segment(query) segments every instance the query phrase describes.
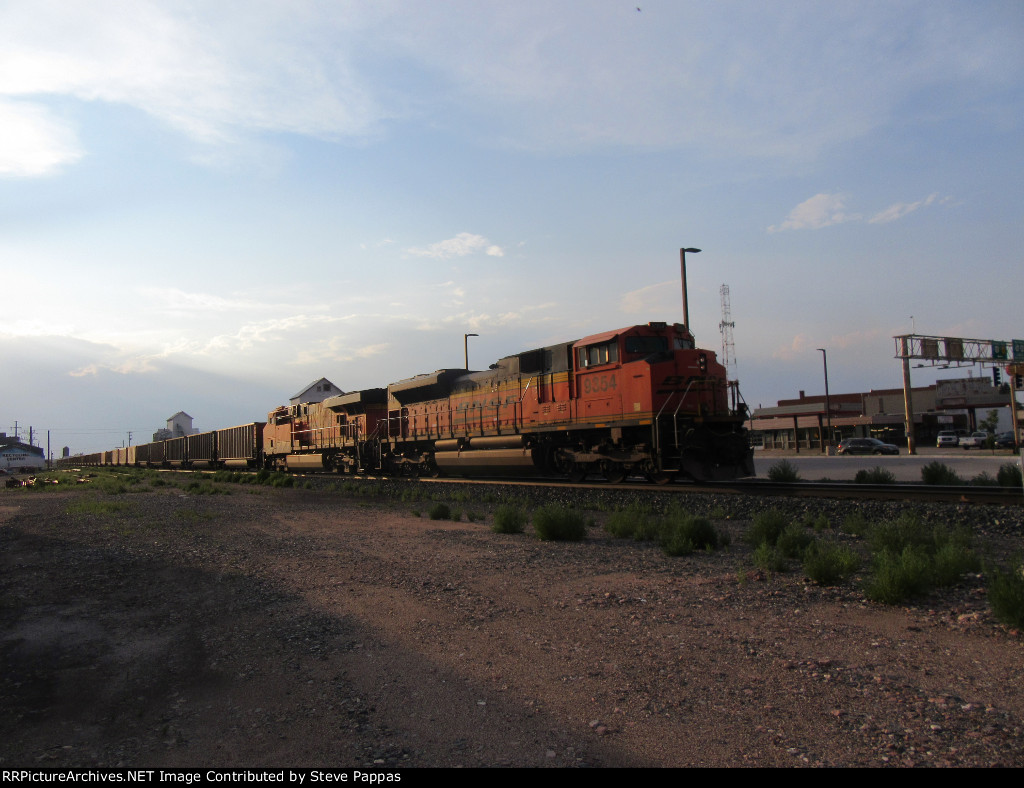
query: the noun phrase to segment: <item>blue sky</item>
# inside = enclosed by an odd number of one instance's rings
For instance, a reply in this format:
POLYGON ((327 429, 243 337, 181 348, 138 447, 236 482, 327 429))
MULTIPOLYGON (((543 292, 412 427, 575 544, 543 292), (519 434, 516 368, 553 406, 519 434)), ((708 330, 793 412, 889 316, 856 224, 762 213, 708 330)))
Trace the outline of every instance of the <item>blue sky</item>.
POLYGON ((720 351, 720 285, 730 288, 738 376, 745 399, 755 405, 822 389, 820 347, 828 348, 832 391, 900 386, 891 336, 908 332, 999 339, 1023 338, 1019 283, 1024 243, 1024 3, 1008 2, 643 2, 565 2, 222 0, 215 2, 37 0, 0 3, 0 260, 5 296, 0 335, 0 428, 51 429, 53 445, 89 451, 147 437, 180 409, 205 430, 258 419, 310 381, 324 375, 348 391, 462 363, 462 334, 470 331, 470 366, 483 367, 505 354, 638 322, 681 319, 678 248, 704 249, 688 258, 691 325, 699 344, 720 351))

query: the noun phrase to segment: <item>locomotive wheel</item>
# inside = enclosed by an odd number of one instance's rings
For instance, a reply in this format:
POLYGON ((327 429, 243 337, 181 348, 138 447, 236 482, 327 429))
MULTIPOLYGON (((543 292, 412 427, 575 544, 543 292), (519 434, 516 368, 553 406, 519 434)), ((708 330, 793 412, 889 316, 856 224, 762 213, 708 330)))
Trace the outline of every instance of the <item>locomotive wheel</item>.
POLYGON ((624 481, 627 475, 627 471, 623 465, 609 460, 606 460, 601 462, 601 469, 605 479, 609 482, 614 484, 618 484, 624 481))
POLYGON ((571 483, 580 483, 586 478, 588 471, 586 465, 574 463, 568 471, 568 478, 571 483))

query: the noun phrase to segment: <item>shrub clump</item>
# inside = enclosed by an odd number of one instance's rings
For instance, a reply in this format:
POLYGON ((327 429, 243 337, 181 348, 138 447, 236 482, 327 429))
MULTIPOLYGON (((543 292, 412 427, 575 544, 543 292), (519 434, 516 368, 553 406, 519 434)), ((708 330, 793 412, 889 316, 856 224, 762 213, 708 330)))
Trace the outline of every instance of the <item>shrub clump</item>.
POLYGON ((787 525, 779 535, 776 541, 776 546, 781 555, 788 558, 802 559, 806 550, 814 540, 813 536, 806 531, 802 525, 794 522, 787 525))
POLYGON ((497 533, 512 534, 523 533, 528 518, 525 512, 517 506, 506 504, 497 508, 494 515, 492 530, 497 533))
POLYGON ((774 546, 782 533, 789 524, 789 520, 784 513, 775 509, 757 513, 753 519, 752 525, 744 535, 744 541, 753 546, 758 546, 765 543, 774 546))
POLYGON ((640 541, 648 540, 654 538, 658 529, 649 512, 636 508, 616 510, 609 516, 603 527, 612 537, 626 539, 631 538, 640 541))
POLYGON ((803 526, 819 533, 829 530, 831 526, 828 516, 824 513, 820 513, 816 516, 809 513, 804 516, 802 520, 803 526))
POLYGON ((451 509, 447 504, 439 502, 431 506, 428 512, 429 519, 434 520, 444 520, 451 519, 451 509))
POLYGON ((752 559, 755 566, 767 572, 785 572, 787 568, 785 557, 781 553, 776 546, 763 541, 754 551, 752 555, 752 559))
POLYGON ((996 480, 1000 486, 1009 487, 1022 487, 1022 480, 1021 469, 1014 462, 1001 465, 997 473, 996 480))
POLYGON ((787 460, 783 459, 769 468, 768 475, 769 480, 776 482, 790 483, 798 481, 800 477, 796 468, 787 460))
POLYGON ((586 534, 586 522, 580 513, 572 509, 556 505, 549 505, 540 508, 533 513, 533 524, 537 538, 543 541, 580 541, 584 539, 586 534))
POLYGON ((970 532, 962 529, 954 530, 925 526, 915 515, 908 513, 896 520, 881 523, 871 528, 867 537, 873 553, 873 574, 865 586, 865 593, 870 599, 887 604, 896 604, 908 598, 924 594, 936 586, 945 586, 955 584, 965 572, 976 571, 981 563, 972 549, 970 532))
POLYGON ((994 567, 988 570, 989 578, 987 593, 991 609, 998 620, 1012 627, 1024 628, 1024 560, 1019 558, 1008 568, 994 567))
POLYGON ((804 573, 814 582, 823 586, 835 585, 850 578, 860 568, 860 558, 851 547, 834 542, 815 540, 805 549, 803 564, 804 573))
POLYGON ((712 550, 717 549, 720 543, 720 538, 716 530, 708 519, 693 515, 682 515, 665 521, 660 531, 659 541, 665 555, 674 556, 688 555, 696 550, 712 550))
POLYGON ((921 471, 923 483, 931 485, 961 485, 964 483, 957 474, 945 464, 938 461, 934 461, 922 467, 921 471))
POLYGON ((886 604, 897 604, 910 597, 918 596, 930 589, 930 563, 923 547, 907 546, 899 554, 887 550, 875 555, 873 566, 873 573, 865 588, 865 592, 869 599, 886 604))
POLYGON ((852 536, 856 536, 860 537, 864 536, 870 531, 871 525, 864 515, 859 512, 854 512, 846 517, 841 526, 842 532, 852 536))
POLYGON ((890 471, 879 466, 872 469, 862 469, 857 472, 854 479, 854 483, 859 484, 895 484, 896 480, 895 475, 890 471))

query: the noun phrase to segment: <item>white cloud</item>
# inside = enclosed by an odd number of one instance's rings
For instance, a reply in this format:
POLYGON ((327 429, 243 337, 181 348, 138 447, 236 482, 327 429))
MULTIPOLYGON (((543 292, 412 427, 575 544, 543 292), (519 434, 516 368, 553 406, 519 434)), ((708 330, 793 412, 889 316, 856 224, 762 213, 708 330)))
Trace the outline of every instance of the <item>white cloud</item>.
MULTIPOLYGON (((940 4, 877 4, 870 14, 831 4, 741 4, 662 4, 638 14, 631 7, 609 2, 482 4, 474 0, 427 4, 403 0, 329 4, 318 0, 219 0, 215 3, 169 3, 164 0, 35 0, 0 5, 0 95, 28 100, 54 96, 132 106, 208 146, 246 147, 259 132, 302 134, 328 140, 373 135, 392 119, 412 120, 481 137, 487 144, 576 151, 586 147, 691 148, 747 157, 809 158, 825 147, 882 127, 924 89, 943 92, 948 113, 960 112, 966 96, 976 105, 997 94, 1024 66, 1013 11, 978 14, 940 4)), ((16 171, 34 174, 31 155, 18 156, 10 144, 0 157, 17 161, 16 171)), ((66 144, 43 148, 56 154, 67 150, 66 144)), ((984 109, 1007 105, 992 100, 984 109)))
POLYGON ((312 341, 304 345, 289 363, 296 366, 320 364, 327 362, 343 363, 368 359, 382 354, 391 348, 391 343, 386 342, 353 347, 353 340, 348 337, 337 336, 327 340, 312 341))
POLYGON ((768 228, 768 232, 778 232, 787 230, 818 229, 854 220, 858 220, 862 217, 858 214, 848 214, 845 210, 846 195, 836 194, 819 193, 793 208, 789 213, 785 221, 779 226, 772 225, 768 228))
MULTIPOLYGON (((864 216, 858 213, 846 213, 846 205, 847 195, 820 193, 796 206, 781 225, 772 225, 767 230, 772 233, 788 230, 819 229, 837 224, 854 221, 864 221, 864 216)), ((893 204, 865 221, 870 224, 883 224, 901 219, 919 209, 937 203, 946 204, 953 200, 949 197, 940 199, 936 192, 923 199, 909 203, 902 202, 893 204)))
POLYGON ((177 312, 181 311, 220 312, 246 310, 269 310, 272 306, 244 298, 226 298, 221 296, 205 293, 189 292, 176 288, 139 287, 139 293, 149 300, 163 302, 165 309, 177 312))
MULTIPOLYGON (((57 96, 134 106, 204 144, 238 143, 240 136, 259 130, 302 134, 326 139, 367 134, 386 113, 377 106, 347 61, 350 18, 342 13, 314 16, 315 3, 293 2, 220 3, 181 9, 153 0, 87 0, 35 0, 30 4, 5 4, 0 9, 0 96, 34 97, 57 96)), ((52 123, 45 127, 43 110, 37 104, 34 116, 23 106, 16 118, 42 132, 41 140, 54 140, 46 149, 54 157, 67 150, 71 132, 52 123)), ((0 135, 0 160, 10 170, 12 158, 29 175, 39 153, 21 150, 8 133, 0 135)))
POLYGON ((793 337, 792 341, 787 345, 778 348, 772 353, 772 357, 779 360, 790 361, 802 356, 807 355, 810 349, 810 344, 808 338, 805 334, 801 333, 793 337))
POLYGON ((483 236, 463 232, 452 238, 437 242, 424 247, 414 247, 406 250, 409 254, 438 259, 446 259, 454 257, 462 257, 483 251, 486 255, 500 257, 504 255, 504 251, 499 246, 493 245, 483 236))
POLYGON ((66 165, 73 164, 81 158, 82 153, 74 132, 44 107, 31 103, 0 100, 0 177, 31 177, 49 175, 66 165))
POLYGON ((123 361, 106 363, 92 363, 68 372, 73 377, 98 376, 101 371, 110 371, 121 375, 155 373, 158 368, 153 362, 155 356, 139 355, 125 358, 123 361))
POLYGON ((649 314, 662 307, 670 291, 680 287, 679 281, 667 281, 628 292, 622 295, 619 308, 623 312, 629 314, 649 314))
POLYGON ((887 223, 900 219, 924 206, 930 206, 938 199, 938 195, 934 193, 926 198, 912 203, 896 203, 877 214, 867 221, 872 224, 887 223))
POLYGON ((194 352, 201 354, 214 354, 248 350, 257 344, 283 340, 286 334, 303 331, 313 326, 346 321, 351 317, 333 317, 325 315, 295 315, 282 318, 275 318, 244 324, 235 333, 216 336, 202 343, 194 352))

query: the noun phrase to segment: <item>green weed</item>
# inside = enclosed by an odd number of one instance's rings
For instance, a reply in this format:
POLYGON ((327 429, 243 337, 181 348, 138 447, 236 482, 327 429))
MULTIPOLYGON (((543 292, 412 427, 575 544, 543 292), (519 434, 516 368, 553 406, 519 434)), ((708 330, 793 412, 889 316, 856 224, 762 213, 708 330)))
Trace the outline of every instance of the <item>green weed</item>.
POLYGON ((802 559, 806 549, 813 541, 813 536, 809 533, 798 523, 791 523, 785 527, 778 537, 776 547, 782 555, 788 558, 802 559))
POLYGON ((653 538, 657 531, 657 527, 650 513, 638 508, 619 509, 611 513, 605 523, 604 527, 607 532, 616 538, 644 540, 653 538))
POLYGON ((665 520, 659 534, 659 542, 665 555, 678 556, 687 555, 697 550, 715 550, 719 545, 719 535, 709 520, 705 518, 691 515, 676 516, 665 520))
POLYGON ((815 540, 807 548, 804 553, 803 568, 806 575, 817 584, 825 586, 835 585, 846 580, 860 568, 860 558, 851 547, 834 542, 815 540))
POLYGON ((533 523, 537 538, 543 541, 582 541, 586 535, 586 522, 583 516, 576 510, 556 505, 548 505, 536 510, 533 514, 533 523))
POLYGON ((777 548, 767 542, 763 542, 753 551, 752 558, 753 562, 756 567, 770 573, 781 573, 786 571, 787 567, 785 558, 777 548))
POLYGON ((774 482, 787 483, 797 482, 800 478, 797 469, 787 460, 783 459, 771 466, 768 471, 768 479, 774 482))
POLYGON ((528 518, 525 512, 519 506, 508 504, 497 507, 494 516, 492 530, 497 533, 514 534, 523 533, 528 518))
POLYGON ((895 475, 887 469, 877 466, 871 470, 864 469, 858 470, 854 479, 854 483, 859 484, 895 484, 896 480, 895 475))
POLYGON ((843 533, 853 536, 862 537, 866 535, 871 529, 871 525, 864 515, 859 512, 855 512, 845 517, 840 529, 843 533))
POLYGON ((962 485, 963 481, 953 470, 943 463, 938 461, 934 461, 922 467, 921 471, 923 483, 931 485, 962 485))
POLYGON ((451 508, 445 503, 439 503, 441 502, 433 504, 428 511, 429 520, 446 520, 451 518, 451 508))
POLYGON ((907 545, 900 553, 885 551, 874 555, 873 572, 865 586, 865 593, 869 599, 886 604, 897 604, 909 598, 922 595, 931 588, 931 563, 923 547, 907 545))
POLYGON ((766 543, 773 546, 775 545, 783 531, 789 523, 788 517, 781 511, 774 509, 758 513, 754 518, 751 525, 744 535, 744 541, 751 545, 756 546, 766 543))
POLYGON ((997 473, 996 479, 998 484, 1005 487, 1022 487, 1022 479, 1021 470, 1019 466, 1013 463, 1006 463, 1001 465, 997 473))
POLYGON ((990 606, 996 618, 1003 623, 1011 627, 1024 628, 1024 560, 1018 557, 1008 568, 994 567, 986 570, 989 579, 987 593, 990 606))

